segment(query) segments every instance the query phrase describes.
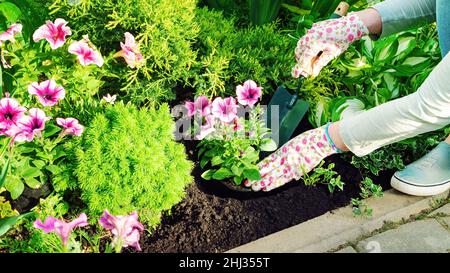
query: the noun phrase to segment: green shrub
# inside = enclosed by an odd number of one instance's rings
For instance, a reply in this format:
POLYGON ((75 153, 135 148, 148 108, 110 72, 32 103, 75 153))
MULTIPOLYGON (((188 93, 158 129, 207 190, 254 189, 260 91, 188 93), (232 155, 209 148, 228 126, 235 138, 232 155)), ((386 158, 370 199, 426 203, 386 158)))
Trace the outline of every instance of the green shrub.
POLYGON ((266 92, 274 92, 268 87, 289 82, 291 81, 291 68, 294 64, 294 57, 293 52, 296 42, 278 31, 275 24, 268 24, 260 27, 236 28, 236 21, 231 17, 225 18, 221 12, 210 10, 206 8, 199 8, 196 12, 196 21, 199 27, 198 40, 196 46, 199 52, 199 57, 197 67, 197 72, 193 74, 194 85, 199 93, 211 95, 222 95, 226 93, 234 93, 234 88, 236 84, 252 79, 264 87, 266 92))
POLYGON ((140 219, 151 227, 156 226, 160 221, 161 213, 168 210, 183 198, 185 188, 192 180, 190 173, 192 165, 186 158, 185 150, 182 144, 174 142, 174 123, 169 113, 169 105, 163 104, 157 111, 153 108, 137 110, 134 106, 118 103, 114 106, 109 106, 103 114, 98 114, 86 130, 76 150, 77 164, 75 174, 78 179, 82 199, 87 205, 91 217, 99 216, 106 208, 112 213, 122 215, 135 211, 139 212, 140 219))
MULTIPOLYGON (((173 98, 172 88, 176 86, 177 82, 186 80, 195 61, 196 55, 192 48, 192 44, 196 37, 198 32, 194 19, 194 10, 196 6, 196 0, 175 1, 171 0, 84 0, 77 4, 71 4, 66 0, 38 0, 44 3, 53 3, 50 7, 54 17, 62 17, 69 21, 70 26, 74 27, 74 36, 81 38, 82 34, 88 34, 92 42, 104 52, 109 52, 120 49, 119 42, 124 40, 124 32, 129 32, 135 35, 146 61, 146 66, 136 70, 129 70, 121 59, 117 61, 122 64, 117 68, 116 75, 122 75, 119 81, 123 91, 135 102, 162 100, 173 98)), ((110 84, 111 89, 116 89, 118 83, 114 81, 110 84)))

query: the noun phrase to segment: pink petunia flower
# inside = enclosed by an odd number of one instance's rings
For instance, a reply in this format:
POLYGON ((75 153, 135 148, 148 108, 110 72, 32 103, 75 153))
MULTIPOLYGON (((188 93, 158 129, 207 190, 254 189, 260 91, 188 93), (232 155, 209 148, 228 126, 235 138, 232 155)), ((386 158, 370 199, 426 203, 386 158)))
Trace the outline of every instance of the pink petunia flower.
POLYGON ((239 122, 239 118, 236 117, 233 121, 233 131, 235 131, 235 132, 243 130, 244 128, 240 121, 239 122))
POLYGON ((40 83, 36 82, 31 83, 28 87, 28 91, 30 95, 36 95, 40 103, 44 106, 53 106, 59 101, 65 99, 65 90, 62 86, 58 86, 55 81, 56 80, 51 79, 40 83))
POLYGON ((16 100, 12 98, 2 98, 0 101, 0 126, 6 130, 10 127, 16 124, 23 116, 26 111, 26 108, 21 106, 20 105, 17 100, 16 100))
POLYGON ((37 42, 43 39, 47 40, 49 42, 50 46, 53 50, 63 46, 66 40, 66 36, 68 36, 72 34, 70 27, 66 26, 68 22, 61 18, 57 18, 54 23, 50 21, 48 21, 43 25, 36 30, 33 35, 33 41, 37 42))
POLYGON ((67 118, 65 119, 61 118, 57 118, 56 120, 57 124, 63 128, 63 134, 68 135, 81 136, 84 130, 84 128, 81 124, 80 125, 78 120, 74 118, 67 118))
POLYGON ((219 97, 213 101, 212 106, 212 114, 223 122, 226 123, 231 123, 237 116, 237 107, 235 99, 232 97, 228 97, 224 99, 223 99, 219 97))
POLYGON ((125 34, 125 43, 120 43, 122 50, 115 54, 114 56, 117 57, 123 57, 130 68, 132 68, 139 67, 143 65, 145 61, 137 43, 136 42, 134 37, 131 33, 127 32, 125 34))
POLYGON ((67 246, 68 239, 73 229, 77 227, 83 227, 88 225, 87 218, 86 214, 82 213, 79 217, 68 223, 62 220, 57 219, 51 216, 47 217, 44 223, 39 219, 34 222, 33 225, 35 228, 43 230, 46 233, 54 232, 59 235, 61 239, 64 246, 67 246))
POLYGON ((140 234, 144 229, 144 227, 138 220, 138 216, 136 212, 131 213, 130 215, 122 216, 114 216, 110 214, 108 210, 105 210, 103 214, 99 220, 99 222, 105 229, 110 230, 114 237, 112 244, 114 248, 115 247, 121 248, 124 247, 132 247, 141 252, 141 248, 139 244, 140 234))
POLYGON ((238 85, 236 88, 236 92, 238 100, 238 102, 242 105, 248 105, 251 107, 257 102, 260 97, 262 93, 262 87, 258 87, 256 83, 255 82, 251 80, 247 80, 243 85, 238 85))
POLYGON ((85 37, 84 39, 80 41, 76 41, 71 44, 68 49, 69 53, 76 55, 78 60, 82 66, 87 66, 91 64, 95 64, 100 67, 104 64, 104 60, 99 51, 95 50, 90 44, 89 40, 85 37))
POLYGON ((189 101, 185 103, 185 107, 187 108, 188 112, 188 116, 190 117, 194 115, 198 112, 202 117, 205 116, 209 115, 211 112, 211 104, 209 100, 206 96, 200 96, 194 101, 196 102, 189 102, 189 101))
POLYGON ((7 135, 12 136, 15 142, 25 142, 25 141, 29 142, 33 140, 35 136, 40 137, 42 132, 45 128, 45 123, 52 118, 46 116, 46 114, 41 109, 33 108, 29 110, 29 115, 23 117, 18 121, 16 125, 11 126, 11 128, 7 131, 7 135))
POLYGON ((0 34, 0 47, 3 43, 4 42, 9 41, 14 42, 15 40, 15 35, 21 32, 23 27, 21 24, 15 23, 17 24, 12 24, 6 31, 0 34))
POLYGON ((216 118, 212 115, 207 115, 205 118, 206 124, 201 126, 200 131, 200 133, 196 136, 195 137, 196 140, 201 140, 205 138, 208 135, 212 133, 216 130, 214 126, 215 126, 216 122, 216 118))

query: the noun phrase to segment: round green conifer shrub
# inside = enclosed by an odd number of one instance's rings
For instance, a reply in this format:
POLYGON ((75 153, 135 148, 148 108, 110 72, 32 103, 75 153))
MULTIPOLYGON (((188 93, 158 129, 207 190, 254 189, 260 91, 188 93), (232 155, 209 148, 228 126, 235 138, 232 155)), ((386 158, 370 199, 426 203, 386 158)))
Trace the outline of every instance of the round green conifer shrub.
POLYGON ((115 215, 124 215, 136 210, 141 220, 151 228, 159 224, 162 212, 169 210, 185 196, 185 188, 193 180, 191 176, 192 163, 186 159, 185 149, 183 145, 174 141, 174 122, 170 114, 168 104, 163 104, 157 109, 153 107, 138 109, 130 104, 117 103, 112 106, 108 106, 104 113, 98 114, 87 127, 75 150, 76 162, 74 173, 78 181, 78 187, 81 191, 81 198, 86 204, 91 217, 99 216, 105 208, 115 215))

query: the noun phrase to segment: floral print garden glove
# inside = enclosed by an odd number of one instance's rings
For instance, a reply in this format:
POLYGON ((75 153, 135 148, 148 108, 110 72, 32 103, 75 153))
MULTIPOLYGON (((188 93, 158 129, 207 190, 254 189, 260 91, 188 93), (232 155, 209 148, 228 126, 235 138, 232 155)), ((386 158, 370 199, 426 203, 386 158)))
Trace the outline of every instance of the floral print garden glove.
POLYGON ((275 152, 261 161, 258 166, 262 180, 252 181, 246 180, 244 183, 245 186, 250 187, 255 191, 269 191, 281 186, 293 180, 298 180, 305 174, 312 170, 325 158, 340 151, 333 143, 328 134, 328 128, 329 124, 319 128, 307 131, 292 139, 275 152))
POLYGON ((355 13, 350 13, 349 15, 336 19, 325 20, 314 24, 298 42, 295 52, 297 63, 292 72, 293 77, 297 78, 301 76, 307 77, 310 76, 314 77, 318 75, 322 68, 335 58, 348 49, 349 45, 353 42, 360 39, 365 35, 369 35, 369 30, 355 13))

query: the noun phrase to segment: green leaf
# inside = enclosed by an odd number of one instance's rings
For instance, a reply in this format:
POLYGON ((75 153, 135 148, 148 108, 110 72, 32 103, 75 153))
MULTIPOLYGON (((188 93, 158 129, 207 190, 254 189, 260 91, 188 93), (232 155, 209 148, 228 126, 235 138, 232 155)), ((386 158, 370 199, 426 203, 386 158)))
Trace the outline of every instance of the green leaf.
POLYGON ((55 165, 49 165, 44 168, 46 169, 52 173, 54 175, 59 173, 61 169, 59 166, 55 165))
POLYGON ((5 234, 20 220, 24 218, 33 213, 34 212, 30 212, 16 216, 0 219, 0 237, 5 234))
POLYGON ((51 137, 52 136, 61 131, 61 128, 57 126, 51 124, 47 126, 46 127, 44 134, 43 134, 45 138, 51 137))
POLYGON ((242 183, 242 182, 244 179, 244 177, 239 176, 235 176, 233 179, 234 183, 237 185, 243 184, 242 183))
POLYGON ((201 177, 206 180, 211 180, 214 173, 214 170, 209 170, 205 171, 204 173, 202 173, 201 177))
POLYGON ((0 3, 0 13, 2 13, 4 17, 8 20, 9 24, 16 23, 22 13, 20 9, 14 4, 9 2, 4 2, 0 3))
POLYGON ((266 151, 268 152, 273 151, 277 149, 277 145, 275 141, 273 139, 269 138, 266 138, 261 141, 260 150, 262 151, 266 151))
POLYGON ((231 168, 231 172, 232 170, 233 174, 237 176, 241 176, 243 171, 243 169, 238 166, 240 165, 233 165, 231 168))
POLYGON ((24 180, 27 185, 28 186, 33 189, 39 189, 42 185, 37 179, 30 177, 29 178, 25 178, 24 180))
POLYGON ((14 200, 18 198, 22 193, 24 189, 24 185, 20 178, 16 176, 9 176, 4 185, 4 186, 8 191, 10 194, 12 199, 14 200))
POLYGON ((21 176, 24 178, 32 178, 40 176, 42 173, 39 168, 33 167, 28 167, 21 171, 21 176))
POLYGON ((32 162, 34 166, 35 166, 40 169, 44 168, 46 164, 43 160, 33 160, 32 162))
POLYGON ((228 169, 224 167, 222 167, 213 174, 212 178, 216 180, 222 180, 233 176, 233 173, 228 169))
POLYGON ((224 160, 220 157, 222 156, 214 156, 211 160, 211 165, 214 166, 220 165, 220 164, 224 162, 224 160))
POLYGON ((210 160, 208 157, 204 156, 200 161, 200 167, 203 169, 210 160))
POLYGON ((260 180, 261 178, 261 176, 259 170, 255 168, 251 169, 245 169, 243 172, 244 176, 250 180, 260 180))
POLYGON ((3 167, 2 171, 0 175, 0 188, 2 187, 4 183, 7 176, 7 174, 9 167, 10 163, 10 159, 9 157, 6 161, 5 165, 3 167))

